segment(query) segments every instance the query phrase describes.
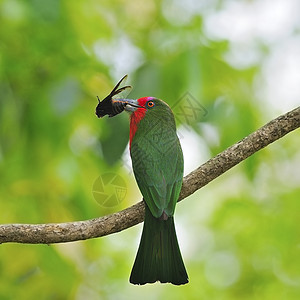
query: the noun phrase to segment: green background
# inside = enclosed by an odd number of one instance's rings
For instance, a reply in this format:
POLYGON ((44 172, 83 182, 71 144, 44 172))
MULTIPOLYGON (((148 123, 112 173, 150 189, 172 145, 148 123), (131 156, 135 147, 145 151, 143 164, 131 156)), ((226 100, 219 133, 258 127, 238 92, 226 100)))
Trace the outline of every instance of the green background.
MULTIPOLYGON (((225 57, 235 43, 225 38, 213 38, 205 28, 205 14, 220 13, 230 1, 200 1, 197 12, 188 6, 196 1, 187 1, 186 7, 177 1, 69 1, 7 0, 0 3, 0 223, 50 223, 90 219, 116 212, 141 200, 128 160, 128 117, 125 112, 117 117, 99 119, 95 116, 96 96, 105 97, 124 74, 129 74, 128 83, 135 87, 129 97, 155 96, 164 100, 174 107, 180 138, 185 152, 186 174, 199 165, 285 111, 265 100, 257 90, 266 83, 263 74, 265 64, 279 40, 254 40, 259 59, 248 65, 231 64, 225 57), (94 181, 107 173, 117 174, 125 182, 127 196, 113 208, 95 200, 92 193, 94 181), (188 92, 205 112, 196 118, 180 119, 175 105, 188 92)), ((180 203, 176 211, 177 233, 191 283, 180 287, 156 284, 141 287, 130 285, 128 281, 141 233, 141 224, 120 233, 102 238, 59 245, 0 244, 0 299, 156 299, 160 298, 187 299, 300 299, 300 204, 299 200, 300 180, 299 131, 296 131, 256 154, 180 203)), ((297 28, 288 37, 299 39, 297 28)), ((240 50, 240 55, 247 60, 247 54, 240 50)), ((260 1, 239 1, 245 4, 260 1)))

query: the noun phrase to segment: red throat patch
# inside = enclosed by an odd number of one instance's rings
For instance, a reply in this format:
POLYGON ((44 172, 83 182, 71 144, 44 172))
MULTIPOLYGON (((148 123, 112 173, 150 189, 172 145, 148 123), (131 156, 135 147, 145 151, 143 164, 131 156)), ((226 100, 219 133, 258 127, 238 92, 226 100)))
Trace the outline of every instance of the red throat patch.
MULTIPOLYGON (((131 147, 132 140, 135 135, 136 131, 137 131, 139 122, 144 118, 146 112, 146 108, 139 108, 131 114, 130 121, 130 149, 131 147)), ((151 97, 145 97, 138 99, 139 106, 140 105, 144 107, 146 103, 151 97)))
POLYGON ((146 109, 142 108, 138 108, 136 111, 131 114, 130 121, 130 147, 131 149, 131 144, 132 140, 135 135, 136 131, 137 131, 139 122, 144 118, 146 111, 146 109))

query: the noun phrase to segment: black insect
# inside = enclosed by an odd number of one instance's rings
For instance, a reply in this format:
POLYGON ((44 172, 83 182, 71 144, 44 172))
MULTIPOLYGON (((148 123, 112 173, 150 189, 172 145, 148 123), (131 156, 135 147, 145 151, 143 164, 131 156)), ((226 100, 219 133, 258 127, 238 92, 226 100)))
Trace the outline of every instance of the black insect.
POLYGON ((119 100, 112 98, 115 96, 126 90, 130 90, 132 86, 126 86, 119 88, 120 85, 122 81, 123 81, 128 77, 125 74, 113 89, 110 94, 101 101, 100 100, 98 96, 97 97, 97 98, 99 102, 96 108, 96 114, 98 118, 103 117, 107 114, 110 118, 122 112, 127 104, 123 102, 117 101, 119 100))

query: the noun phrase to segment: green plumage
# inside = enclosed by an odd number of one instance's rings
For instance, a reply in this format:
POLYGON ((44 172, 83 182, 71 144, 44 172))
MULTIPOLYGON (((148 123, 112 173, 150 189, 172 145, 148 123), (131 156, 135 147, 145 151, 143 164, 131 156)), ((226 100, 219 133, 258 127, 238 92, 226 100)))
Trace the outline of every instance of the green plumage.
POLYGON ((154 98, 149 98, 154 103, 154 107, 147 107, 147 102, 145 106, 147 109, 145 115, 138 124, 137 130, 131 142, 131 155, 134 173, 139 187, 146 203, 145 219, 142 236, 139 248, 130 278, 130 282, 136 284, 152 283, 156 281, 165 282, 169 282, 177 285, 188 283, 188 278, 180 252, 176 235, 173 216, 181 188, 183 176, 183 157, 181 147, 176 132, 176 127, 174 117, 172 112, 168 105, 162 101, 154 98))
POLYGON ((164 283, 168 282, 177 285, 183 284, 188 282, 187 275, 181 255, 177 240, 174 224, 174 220, 172 216, 165 220, 161 220, 154 217, 146 205, 145 218, 142 236, 140 244, 130 278, 130 282, 134 284, 140 284, 153 283, 157 281, 164 283))

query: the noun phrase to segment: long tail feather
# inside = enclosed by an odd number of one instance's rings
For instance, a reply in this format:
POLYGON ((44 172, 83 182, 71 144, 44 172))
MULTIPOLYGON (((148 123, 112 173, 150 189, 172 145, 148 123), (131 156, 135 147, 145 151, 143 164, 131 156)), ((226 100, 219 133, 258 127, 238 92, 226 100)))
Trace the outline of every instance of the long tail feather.
POLYGON ((134 284, 140 284, 153 283, 157 281, 164 283, 168 282, 177 285, 185 284, 188 283, 188 277, 181 255, 177 239, 173 217, 170 217, 166 220, 154 218, 146 204, 144 225, 140 244, 130 277, 130 282, 134 284))

